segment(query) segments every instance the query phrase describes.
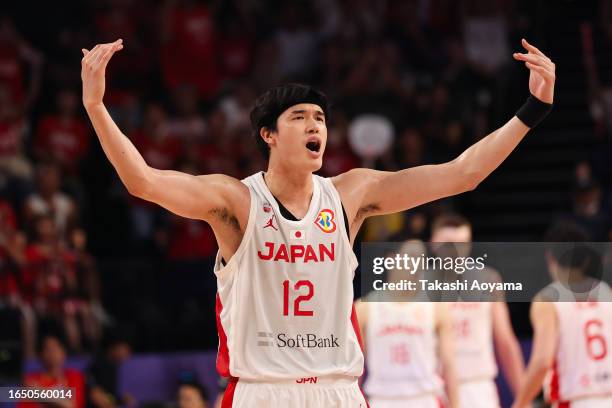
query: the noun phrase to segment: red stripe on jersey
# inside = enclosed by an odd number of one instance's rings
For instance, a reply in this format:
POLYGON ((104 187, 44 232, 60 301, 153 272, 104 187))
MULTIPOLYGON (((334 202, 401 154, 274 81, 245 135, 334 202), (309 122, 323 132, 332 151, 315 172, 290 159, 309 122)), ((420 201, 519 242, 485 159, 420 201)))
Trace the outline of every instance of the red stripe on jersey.
MULTIPOLYGON (((363 344, 361 337, 357 316, 354 304, 353 303, 351 314, 351 319, 350 317, 351 323, 359 343, 362 354, 364 349, 363 344)), ((366 403, 366 407, 369 408, 369 404, 361 387, 359 384, 359 388, 366 403)))
POLYGON ((217 292, 216 299, 216 323, 218 332, 219 340, 219 345, 216 363, 216 368, 220 376, 225 377, 230 377, 229 367, 230 361, 229 351, 227 345, 227 339, 226 334, 222 325, 220 316, 223 309, 219 294, 217 292))
POLYGON ((559 375, 557 366, 557 362, 556 358, 553 365, 553 369, 550 381, 549 388, 550 389, 549 394, 549 399, 551 403, 560 401, 559 388, 559 375))
POLYGON ((556 405, 556 408, 570 408, 570 402, 563 402, 556 405))
POLYGON ((364 350, 360 332, 359 325, 355 308, 354 304, 353 303, 351 314, 351 322, 359 343, 360 347, 362 351, 364 350))
POLYGON ((233 404, 234 394, 237 383, 237 382, 238 381, 230 380, 226 389, 224 393, 221 405, 221 408, 231 408, 233 404))

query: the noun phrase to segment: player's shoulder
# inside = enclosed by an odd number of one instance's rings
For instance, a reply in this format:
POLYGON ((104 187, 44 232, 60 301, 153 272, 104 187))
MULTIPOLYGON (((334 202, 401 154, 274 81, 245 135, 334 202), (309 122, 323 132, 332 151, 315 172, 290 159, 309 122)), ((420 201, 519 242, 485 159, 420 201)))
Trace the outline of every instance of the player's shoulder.
POLYGON ((336 188, 348 188, 356 186, 361 186, 370 182, 375 182, 389 173, 381 171, 365 168, 354 168, 345 172, 330 178, 336 188))
POLYGON ((544 294, 538 293, 534 298, 531 304, 530 309, 530 314, 532 319, 536 319, 543 318, 547 316, 552 317, 556 317, 555 302, 549 300, 544 294))
POLYGON ((364 168, 355 168, 331 178, 332 183, 338 192, 349 216, 356 217, 364 200, 368 193, 388 172, 364 168))
POLYGON ((246 199, 248 204, 249 188, 249 181, 253 176, 248 177, 242 180, 225 174, 210 174, 204 175, 197 176, 200 181, 208 187, 212 187, 212 191, 218 191, 223 194, 224 193, 228 194, 228 197, 232 197, 236 199, 240 202, 244 203, 246 201, 240 201, 246 199))

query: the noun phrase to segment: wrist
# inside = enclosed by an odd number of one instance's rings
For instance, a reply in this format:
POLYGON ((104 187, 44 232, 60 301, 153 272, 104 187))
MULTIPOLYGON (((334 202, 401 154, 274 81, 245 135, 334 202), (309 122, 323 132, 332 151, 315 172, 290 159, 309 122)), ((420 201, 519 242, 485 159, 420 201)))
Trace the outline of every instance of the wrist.
POLYGON ((553 104, 544 102, 539 99, 532 94, 530 96, 520 109, 516 112, 516 116, 528 127, 532 129, 540 123, 550 112, 552 110, 553 104))
POLYGON ((85 108, 85 110, 89 112, 90 111, 103 106, 103 102, 102 101, 98 101, 92 102, 83 101, 83 104, 85 108))

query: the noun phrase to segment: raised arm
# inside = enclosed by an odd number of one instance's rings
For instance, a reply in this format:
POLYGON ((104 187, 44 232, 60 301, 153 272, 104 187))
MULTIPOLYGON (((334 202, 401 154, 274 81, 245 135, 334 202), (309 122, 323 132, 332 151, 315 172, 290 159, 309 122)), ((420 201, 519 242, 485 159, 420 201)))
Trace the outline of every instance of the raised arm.
POLYGON ((81 74, 83 83, 83 103, 106 155, 116 170, 120 178, 130 193, 143 199, 156 203, 181 216, 213 222, 217 219, 222 220, 241 220, 248 216, 248 207, 249 197, 248 188, 238 180, 224 175, 214 175, 194 176, 174 171, 154 169, 148 165, 132 143, 117 127, 103 103, 105 88, 105 70, 110 58, 123 47, 122 39, 112 43, 96 45, 91 51, 83 49, 82 70, 81 74))
POLYGON ((421 166, 393 172, 384 172, 368 169, 354 169, 338 177, 335 182, 345 201, 351 200, 356 206, 355 217, 385 214, 403 211, 431 201, 473 190, 508 157, 531 128, 527 125, 537 122, 553 102, 555 75, 555 66, 547 57, 524 39, 523 44, 528 53, 517 53, 513 55, 516 60, 524 61, 530 71, 529 90, 535 99, 531 99, 521 110, 520 119, 516 115, 505 124, 470 147, 454 160, 442 164, 421 166))

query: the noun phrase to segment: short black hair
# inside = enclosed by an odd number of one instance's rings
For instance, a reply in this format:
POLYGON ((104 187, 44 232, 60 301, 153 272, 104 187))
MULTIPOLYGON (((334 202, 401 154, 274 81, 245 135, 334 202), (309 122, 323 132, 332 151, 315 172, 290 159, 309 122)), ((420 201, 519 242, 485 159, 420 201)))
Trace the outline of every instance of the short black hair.
POLYGON ((47 341, 52 339, 57 341, 64 350, 65 352, 67 348, 66 342, 62 334, 54 331, 50 331, 41 335, 37 340, 36 347, 37 354, 41 354, 44 350, 47 341))
POLYGON ((442 228, 457 228, 467 226, 471 228, 471 224, 469 220, 465 217, 457 213, 451 212, 445 212, 438 216, 432 221, 431 230, 432 233, 442 228))
POLYGON ((206 390, 203 386, 203 385, 196 381, 187 381, 183 382, 180 382, 178 388, 185 387, 189 387, 194 389, 196 390, 203 402, 208 402, 208 395, 206 390))
POLYGON ((127 328, 123 327, 114 327, 108 329, 105 331, 100 344, 102 351, 108 351, 115 346, 124 343, 131 346, 132 342, 132 337, 130 332, 127 328))
POLYGON ((546 249, 555 260, 564 268, 578 269, 591 276, 600 274, 601 259, 599 253, 588 245, 589 239, 588 233, 580 226, 574 222, 569 220, 561 220, 548 229, 545 235, 546 249))
POLYGON ((325 116, 326 122, 329 122, 330 112, 330 108, 328 100, 324 93, 308 85, 296 83, 290 83, 271 88, 258 97, 255 102, 254 106, 250 113, 250 119, 253 132, 258 148, 268 161, 270 154, 269 145, 260 137, 260 130, 265 127, 275 132, 278 118, 287 108, 302 103, 311 103, 320 106, 325 116))

